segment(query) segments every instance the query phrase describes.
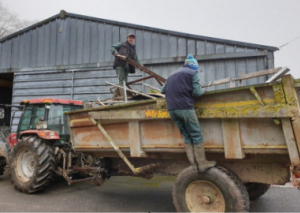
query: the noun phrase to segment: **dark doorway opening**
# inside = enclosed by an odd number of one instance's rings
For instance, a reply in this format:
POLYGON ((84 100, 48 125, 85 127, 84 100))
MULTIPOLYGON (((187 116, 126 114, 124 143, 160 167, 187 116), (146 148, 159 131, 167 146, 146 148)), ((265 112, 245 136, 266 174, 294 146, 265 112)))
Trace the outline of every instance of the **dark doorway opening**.
POLYGON ((0 119, 0 130, 4 128, 10 127, 11 117, 11 107, 5 107, 1 106, 2 104, 5 105, 11 105, 12 103, 13 83, 14 74, 12 73, 0 73, 0 107, 3 108, 4 108, 5 114, 5 115, 4 119, 0 119))

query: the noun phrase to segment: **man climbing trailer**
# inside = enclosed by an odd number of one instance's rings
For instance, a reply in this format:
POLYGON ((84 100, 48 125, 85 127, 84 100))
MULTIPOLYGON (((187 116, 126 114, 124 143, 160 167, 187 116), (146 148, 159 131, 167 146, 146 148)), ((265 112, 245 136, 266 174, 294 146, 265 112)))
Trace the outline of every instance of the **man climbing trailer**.
POLYGON ((217 163, 214 161, 208 162, 205 157, 205 153, 203 143, 203 137, 199 122, 196 113, 194 109, 194 103, 193 96, 198 97, 202 95, 205 91, 201 87, 198 75, 198 63, 190 53, 185 61, 184 66, 171 75, 167 80, 160 93, 166 94, 167 108, 171 119, 176 125, 179 129, 184 138, 184 140, 187 156, 192 166, 195 171, 203 172, 209 168, 214 166, 217 163))

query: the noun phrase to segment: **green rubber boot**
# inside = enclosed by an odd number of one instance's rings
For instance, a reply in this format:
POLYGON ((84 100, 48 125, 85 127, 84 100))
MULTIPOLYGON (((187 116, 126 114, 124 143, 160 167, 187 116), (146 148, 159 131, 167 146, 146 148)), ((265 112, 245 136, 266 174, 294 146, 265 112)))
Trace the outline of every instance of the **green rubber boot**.
POLYGON ((188 159, 194 171, 197 171, 197 165, 195 161, 194 152, 193 144, 191 143, 187 143, 189 144, 185 144, 185 148, 187 156, 188 159))
POLYGON ((216 165, 216 162, 214 161, 207 161, 205 156, 205 152, 204 148, 203 143, 199 143, 201 144, 194 144, 194 154, 196 162, 198 166, 198 171, 200 172, 204 172, 208 169, 216 165))

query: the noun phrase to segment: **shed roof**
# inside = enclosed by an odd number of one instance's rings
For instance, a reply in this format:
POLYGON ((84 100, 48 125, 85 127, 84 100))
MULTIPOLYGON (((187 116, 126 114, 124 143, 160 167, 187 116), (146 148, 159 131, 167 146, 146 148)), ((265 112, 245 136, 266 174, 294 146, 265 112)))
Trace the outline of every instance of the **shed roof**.
POLYGON ((173 31, 156 28, 140 25, 110 20, 94 17, 77 14, 65 12, 63 9, 60 13, 42 21, 21 30, 5 37, 0 40, 0 44, 8 40, 33 29, 39 27, 48 23, 58 18, 62 18, 63 19, 67 17, 79 19, 87 20, 95 22, 100 22, 120 26, 125 27, 129 27, 137 29, 166 34, 187 38, 194 39, 204 40, 212 42, 220 43, 224 43, 232 45, 252 48, 263 49, 274 51, 279 50, 277 47, 257 44, 238 41, 223 39, 204 36, 173 31))

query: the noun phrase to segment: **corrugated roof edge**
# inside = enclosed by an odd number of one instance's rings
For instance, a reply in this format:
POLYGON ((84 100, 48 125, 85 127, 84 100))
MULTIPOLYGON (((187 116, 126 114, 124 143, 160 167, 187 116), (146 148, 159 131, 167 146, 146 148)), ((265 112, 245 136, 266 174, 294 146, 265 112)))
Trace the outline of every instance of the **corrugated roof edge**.
POLYGON ((17 36, 30 30, 43 25, 55 19, 60 18, 61 18, 61 14, 63 13, 63 18, 69 17, 83 19, 98 22, 103 22, 109 24, 121 26, 126 27, 130 27, 142 30, 152 31, 176 36, 188 38, 193 39, 205 40, 208 41, 220 43, 226 43, 231 45, 247 47, 255 48, 260 49, 265 49, 273 51, 280 50, 276 47, 257 44, 238 41, 223 39, 204 36, 173 31, 156 28, 129 23, 121 22, 110 20, 94 17, 82 15, 78 14, 68 13, 63 10, 60 13, 40 22, 37 23, 5 37, 1 39, 0 38, 0 43, 17 36))

